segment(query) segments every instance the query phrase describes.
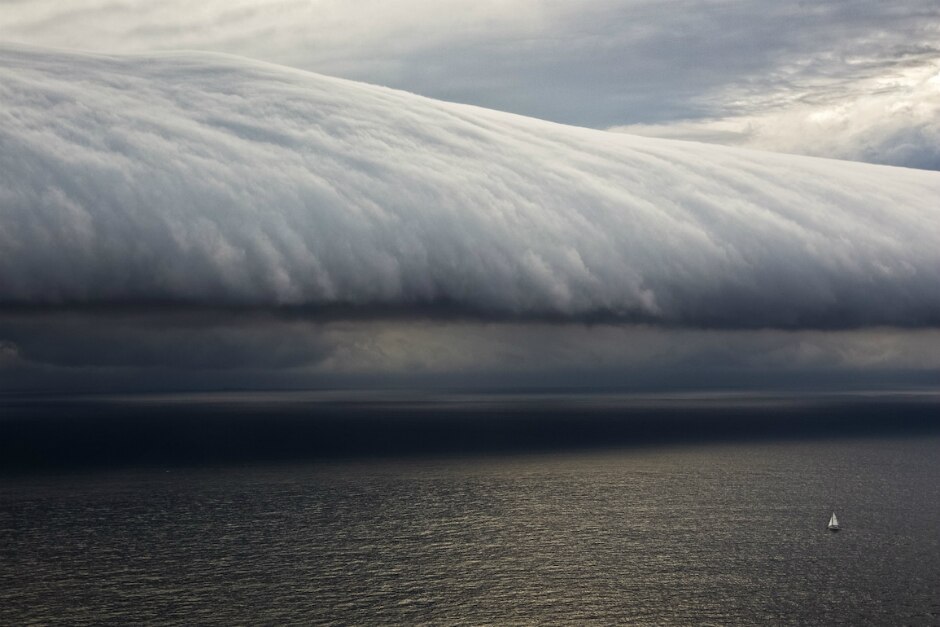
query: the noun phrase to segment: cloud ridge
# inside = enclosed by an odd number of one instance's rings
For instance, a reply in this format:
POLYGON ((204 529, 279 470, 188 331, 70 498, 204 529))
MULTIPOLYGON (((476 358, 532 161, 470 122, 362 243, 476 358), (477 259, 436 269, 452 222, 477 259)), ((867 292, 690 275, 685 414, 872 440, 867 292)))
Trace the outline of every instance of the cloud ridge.
POLYGON ((0 305, 60 308, 159 302, 173 307, 318 308, 337 306, 427 312, 443 307, 477 317, 639 320, 676 326, 769 327, 937 326, 940 322, 940 173, 784 155, 575 128, 221 55, 182 53, 113 57, 3 45, 0 58, 0 305))

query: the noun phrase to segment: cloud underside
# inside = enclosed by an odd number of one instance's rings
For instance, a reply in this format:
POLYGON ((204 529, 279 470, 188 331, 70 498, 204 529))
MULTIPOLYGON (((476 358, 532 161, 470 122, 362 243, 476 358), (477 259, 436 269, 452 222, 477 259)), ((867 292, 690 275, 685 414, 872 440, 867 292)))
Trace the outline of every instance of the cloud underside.
POLYGON ((5 309, 135 308, 337 311, 377 318, 439 315, 474 320, 628 321, 675 327, 762 328, 841 328, 886 325, 920 327, 940 324, 940 210, 940 174, 639 137, 559 125, 230 57, 194 54, 111 57, 8 47, 0 49, 0 303, 5 309))
POLYGON ((940 375, 940 330, 873 329, 831 332, 812 331, 667 329, 642 325, 519 323, 485 323, 462 321, 316 321, 267 317, 263 314, 235 318, 193 313, 96 315, 57 312, 31 316, 3 315, 0 323, 0 391, 61 390, 160 390, 222 388, 232 389, 378 385, 437 386, 513 386, 679 390, 721 387, 726 389, 847 388, 885 389, 935 385, 940 375))

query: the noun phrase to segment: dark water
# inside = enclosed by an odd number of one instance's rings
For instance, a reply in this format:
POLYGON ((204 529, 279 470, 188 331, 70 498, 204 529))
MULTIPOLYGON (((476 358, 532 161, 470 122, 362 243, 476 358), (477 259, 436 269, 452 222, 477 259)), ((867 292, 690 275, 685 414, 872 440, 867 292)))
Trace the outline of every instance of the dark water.
POLYGON ((814 442, 719 444, 600 453, 525 455, 431 461, 276 465, 208 470, 138 470, 2 479, 0 490, 0 623, 121 624, 140 623, 531 624, 940 624, 940 438, 927 437, 814 442), (833 535, 824 526, 835 508, 845 530, 833 535))

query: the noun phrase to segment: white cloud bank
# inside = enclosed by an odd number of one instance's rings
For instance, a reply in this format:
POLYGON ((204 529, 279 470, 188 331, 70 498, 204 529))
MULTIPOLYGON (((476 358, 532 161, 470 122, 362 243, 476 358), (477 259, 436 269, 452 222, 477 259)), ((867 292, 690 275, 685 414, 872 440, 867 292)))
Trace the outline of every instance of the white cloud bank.
POLYGON ((777 327, 923 326, 940 324, 940 173, 767 153, 574 128, 235 58, 192 53, 108 58, 6 45, 0 55, 0 304, 60 306, 162 303, 180 307, 242 307, 358 305, 380 313, 398 308, 420 313, 442 305, 465 316, 582 319, 600 316, 684 326, 777 327))

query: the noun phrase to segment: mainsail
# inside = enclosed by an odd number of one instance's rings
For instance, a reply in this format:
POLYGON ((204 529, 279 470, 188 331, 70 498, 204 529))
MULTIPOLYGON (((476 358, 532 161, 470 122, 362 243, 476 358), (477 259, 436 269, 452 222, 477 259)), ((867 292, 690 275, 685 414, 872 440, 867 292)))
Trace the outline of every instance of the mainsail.
POLYGON ((828 526, 829 529, 838 529, 839 525, 838 520, 835 513, 833 512, 829 521, 828 526))

